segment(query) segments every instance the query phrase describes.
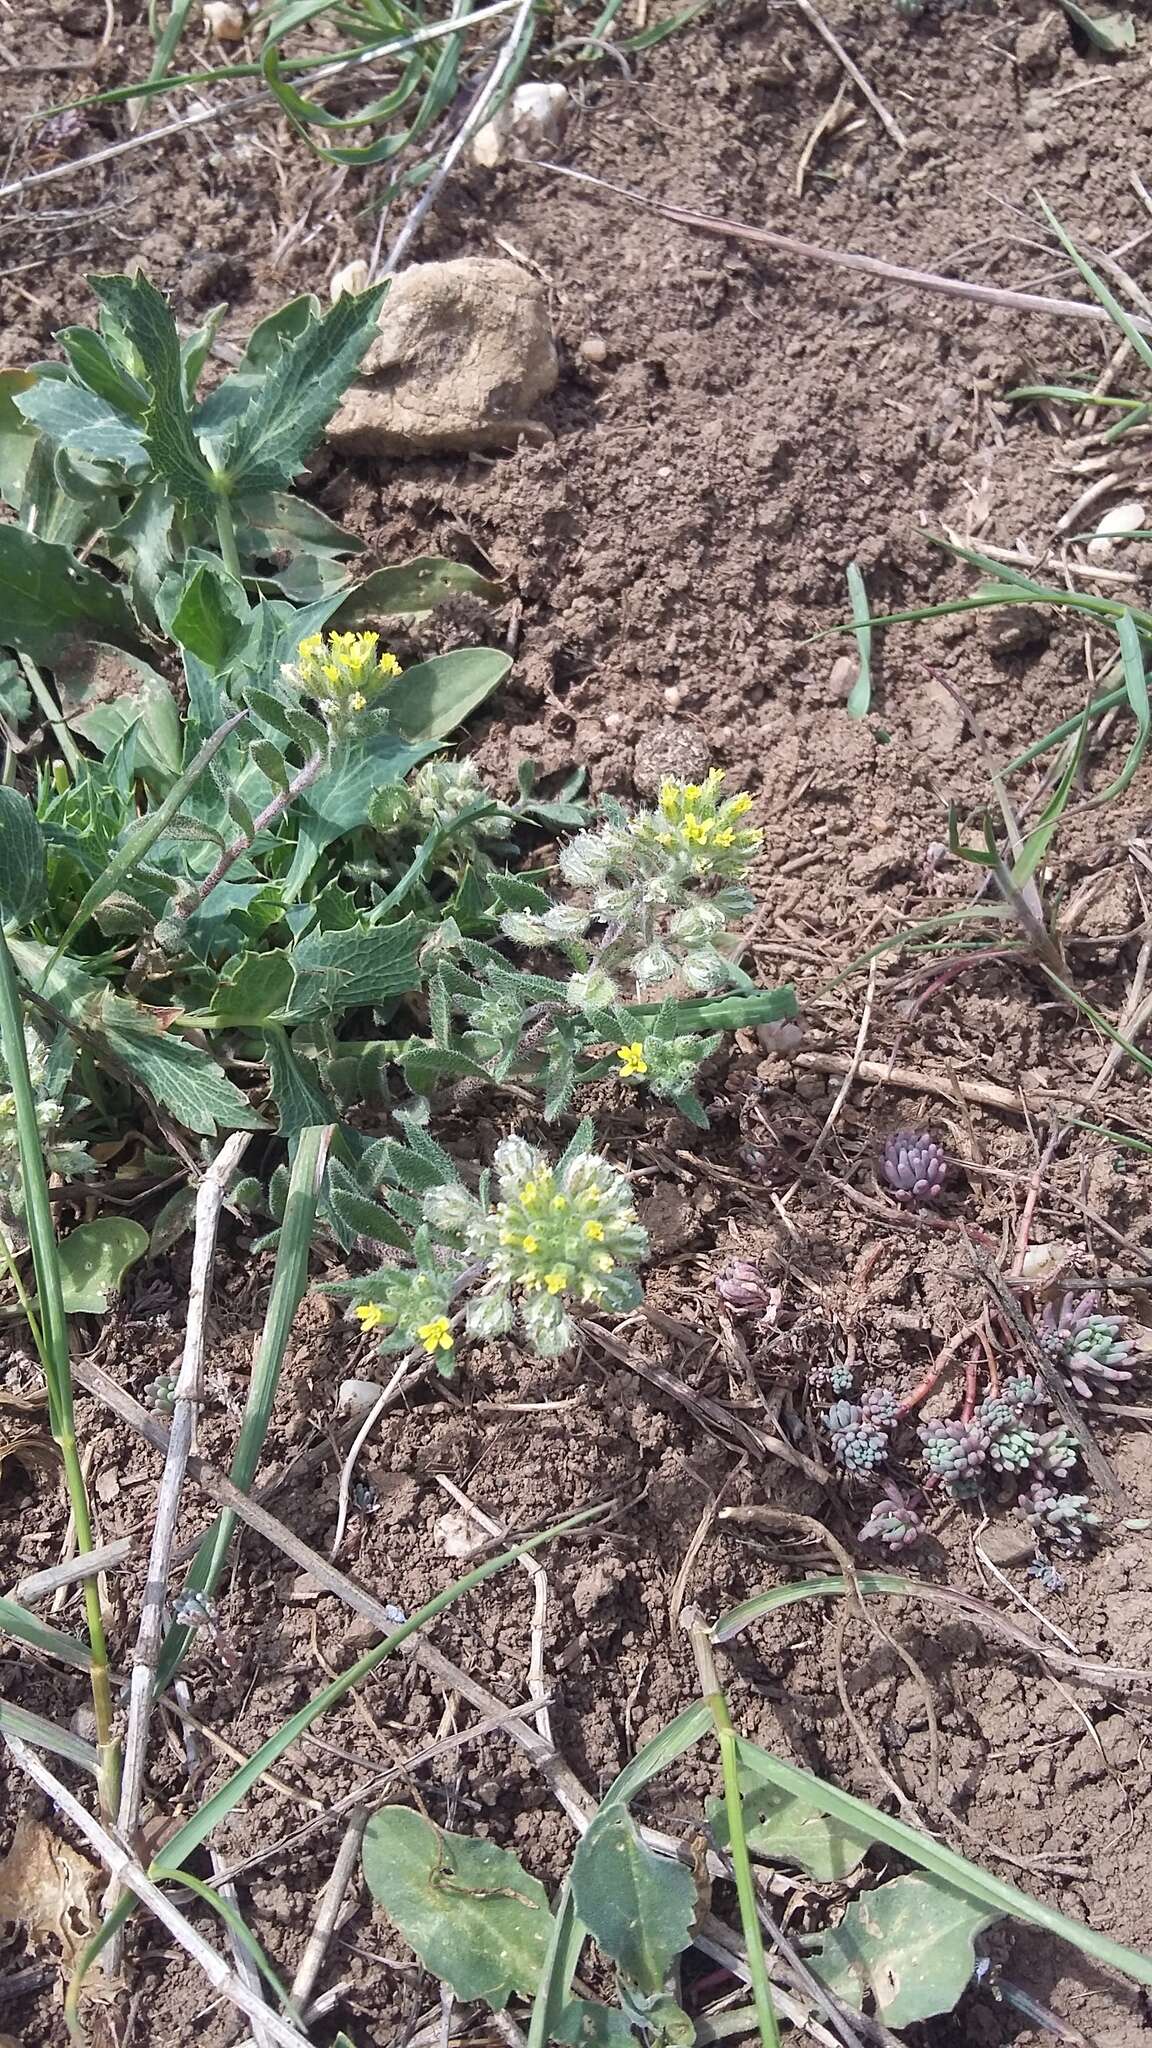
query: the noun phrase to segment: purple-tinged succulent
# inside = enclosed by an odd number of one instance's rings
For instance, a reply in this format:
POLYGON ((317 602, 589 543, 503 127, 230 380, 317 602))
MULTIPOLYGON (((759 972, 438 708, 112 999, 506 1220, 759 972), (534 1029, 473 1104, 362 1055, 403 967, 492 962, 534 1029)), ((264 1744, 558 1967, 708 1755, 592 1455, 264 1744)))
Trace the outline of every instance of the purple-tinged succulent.
POLYGON ((1001 1398, 1012 1405, 1013 1409, 1019 1413, 1031 1408, 1051 1407, 1050 1398, 1042 1380, 1038 1377, 1029 1375, 1017 1375, 1004 1380, 1001 1391, 1001 1398))
POLYGON ((969 1424, 954 1419, 945 1421, 934 1421, 921 1426, 918 1433, 922 1444, 924 1461, 930 1473, 941 1481, 954 1498, 972 1498, 978 1490, 980 1476, 986 1463, 991 1444, 990 1432, 975 1419, 969 1424))
POLYGON ((927 1527, 920 1514, 892 1482, 885 1484, 884 1495, 875 1503, 867 1520, 858 1531, 858 1541, 876 1543, 891 1551, 910 1548, 923 1539, 927 1527))
POLYGON ((1099 1294, 1092 1291, 1078 1298, 1066 1293, 1058 1310, 1052 1303, 1045 1306, 1039 1327, 1040 1343, 1079 1397, 1085 1401, 1133 1378, 1131 1372, 1123 1369, 1133 1357, 1134 1345, 1120 1336, 1123 1319, 1098 1313, 1099 1294))
POLYGON ((889 1433, 899 1420, 901 1407, 900 1398, 894 1390, 883 1385, 866 1390, 861 1398, 861 1407, 866 1420, 889 1433))
POLYGON ((741 1258, 733 1258, 713 1278, 714 1288, 722 1303, 734 1314, 741 1315, 762 1312, 768 1308, 773 1298, 773 1292, 759 1267, 752 1262, 741 1258))
POLYGON ((853 1390, 854 1380, 852 1369, 844 1360, 829 1358, 818 1362, 810 1367, 808 1373, 808 1384, 813 1391, 821 1394, 829 1393, 838 1398, 850 1396, 853 1390))
POLYGON ((866 1418, 862 1406, 840 1399, 824 1414, 823 1424, 830 1437, 833 1454, 838 1462, 851 1472, 869 1472, 882 1464, 887 1454, 889 1441, 887 1432, 866 1418))
POLYGON ((1036 1432, 1021 1423, 1014 1422, 1007 1427, 994 1430, 987 1457, 993 1469, 1003 1475, 1018 1477, 1027 1472, 1039 1461, 1041 1449, 1041 1441, 1036 1432))
POLYGON ((943 1150, 928 1132, 901 1131, 892 1135, 883 1147, 882 1164, 884 1177, 898 1200, 912 1204, 932 1203, 939 1199, 948 1176, 948 1164, 943 1150))
POLYGON ((1021 1405, 1010 1398, 1006 1392, 987 1396, 976 1409, 976 1420, 991 1432, 1013 1428, 1021 1419, 1021 1405))
POLYGON ((1020 1500, 1019 1510, 1037 1537, 1060 1555, 1075 1556, 1082 1554, 1086 1535, 1100 1524, 1100 1517, 1092 1511, 1087 1495, 1060 1493, 1046 1481, 1037 1480, 1020 1500))
POLYGON ((1065 1425, 1061 1424, 1040 1436, 1035 1464, 1040 1472, 1055 1478, 1065 1478, 1073 1470, 1079 1455, 1079 1444, 1072 1431, 1065 1425))

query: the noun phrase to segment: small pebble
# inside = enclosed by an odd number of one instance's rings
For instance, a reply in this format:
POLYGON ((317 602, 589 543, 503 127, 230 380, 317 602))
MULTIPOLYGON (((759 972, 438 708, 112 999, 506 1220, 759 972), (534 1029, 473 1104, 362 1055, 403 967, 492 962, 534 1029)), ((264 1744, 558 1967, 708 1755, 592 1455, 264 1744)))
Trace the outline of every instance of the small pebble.
POLYGON ((678 686, 668 686, 663 692, 664 701, 669 708, 674 710, 679 708, 683 700, 683 692, 678 686))
POLYGON ((203 10, 203 17, 208 30, 215 40, 224 43, 235 43, 243 40, 246 28, 244 14, 240 8, 232 4, 232 0, 206 0, 203 10))
POLYGON ((367 1413, 375 1403, 383 1390, 380 1384, 371 1380, 353 1378, 344 1380, 340 1385, 337 1401, 337 1413, 342 1416, 359 1417, 367 1413))
POLYGON ((580 352, 586 361, 594 365, 601 365, 607 360, 608 346, 603 336, 594 333, 586 336, 580 344, 580 352))

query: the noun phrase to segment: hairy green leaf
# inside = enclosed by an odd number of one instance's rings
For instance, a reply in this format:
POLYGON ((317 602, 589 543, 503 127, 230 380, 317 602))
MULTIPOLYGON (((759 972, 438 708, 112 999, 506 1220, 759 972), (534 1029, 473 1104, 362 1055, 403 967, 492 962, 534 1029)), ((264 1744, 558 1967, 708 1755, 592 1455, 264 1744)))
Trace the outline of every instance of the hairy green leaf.
POLYGON ((246 952, 227 967, 212 995, 211 1008, 214 1020, 222 1026, 235 1022, 254 1026, 275 1018, 286 1009, 293 978, 291 955, 285 950, 272 950, 264 953, 246 952))
POLYGON ((319 1013, 336 1014, 354 1007, 384 1003, 413 989, 419 980, 418 947, 424 929, 409 915, 396 924, 371 930, 335 931, 310 935, 298 942, 291 955, 295 974, 291 1003, 292 1016, 301 1018, 319 1013))
POLYGON ((0 786, 0 917, 18 926, 26 924, 42 906, 46 892, 46 862, 43 832, 27 797, 6 786, 0 786))
POLYGON ((242 585, 214 560, 201 561, 185 582, 178 601, 167 622, 173 638, 213 673, 228 668, 248 634, 252 618, 242 585))
POLYGON ((819 1950, 807 1960, 815 1975, 846 2002, 861 2010, 867 1997, 873 2001, 877 2017, 889 2028, 901 2028, 952 2010, 972 1976, 975 1965, 974 1940, 998 1916, 935 1876, 918 1873, 897 1878, 851 1902, 838 1925, 826 1934, 819 1950))
POLYGON ((388 1805, 370 1818, 364 1835, 363 1866, 368 1888, 427 1968, 463 2000, 481 2000, 495 2011, 503 2008, 514 1991, 531 1996, 539 1982, 553 1930, 545 1888, 525 1872, 515 1855, 490 1841, 443 1831, 409 1808, 388 1805))
POLYGON ((18 410, 52 441, 94 459, 130 466, 146 461, 146 450, 140 433, 98 395, 66 378, 41 375, 30 389, 15 399, 18 410))
POLYGON ((93 291, 127 335, 140 360, 150 393, 145 419, 144 441, 156 469, 167 478, 177 498, 207 514, 212 511, 215 494, 212 472, 195 436, 187 398, 179 338, 172 311, 163 295, 146 278, 107 273, 90 279, 93 291))
POLYGON ((57 331, 56 336, 76 376, 88 390, 102 399, 115 411, 134 421, 142 420, 148 404, 148 390, 122 363, 103 334, 95 330, 72 326, 57 331))
POLYGON ((78 641, 100 641, 140 655, 145 653, 140 629, 123 592, 94 570, 76 561, 68 547, 42 538, 20 527, 0 525, 0 643, 21 649, 36 660, 51 663, 78 641))
POLYGON ((266 1036, 266 1044, 270 1091, 277 1113, 281 1137, 288 1138, 307 1126, 335 1119, 337 1113, 334 1105, 322 1090, 318 1075, 311 1063, 297 1055, 286 1033, 281 1029, 272 1029, 266 1036))
POLYGON ((390 720, 399 732, 412 741, 437 741, 453 731, 501 682, 511 666, 511 657, 495 649, 470 648, 435 656, 406 670, 390 687, 384 701, 390 720))
POLYGON ((59 1245, 57 1254, 66 1313, 100 1315, 108 1311, 111 1297, 120 1290, 126 1272, 148 1252, 149 1233, 141 1224, 130 1218, 106 1217, 78 1225, 59 1245))
POLYGON ((276 491, 299 473, 353 376, 376 331, 378 311, 388 288, 386 282, 359 295, 345 294, 295 336, 286 340, 221 446, 220 461, 232 496, 276 491))
POLYGON ((649 1994, 658 1993, 675 1958, 689 1945, 697 1901, 693 1876, 685 1866, 657 1854, 646 1845, 623 1802, 616 1800, 605 1803, 579 1844, 572 1864, 572 1889, 576 1912, 603 1951, 617 1963, 625 1977, 649 1994))

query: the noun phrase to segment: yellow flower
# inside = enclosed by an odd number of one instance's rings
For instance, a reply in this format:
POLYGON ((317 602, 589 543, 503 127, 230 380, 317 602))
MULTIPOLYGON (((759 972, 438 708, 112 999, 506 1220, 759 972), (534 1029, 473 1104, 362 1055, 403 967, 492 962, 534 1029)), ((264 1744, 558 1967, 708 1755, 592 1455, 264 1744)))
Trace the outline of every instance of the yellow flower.
POLYGON ((629 1044, 618 1046, 616 1050, 620 1061, 617 1071, 619 1078, 626 1079, 640 1078, 648 1073, 648 1064, 644 1056, 643 1044, 640 1040, 629 1044))
POLYGON ((357 713, 361 712, 366 708, 367 700, 363 692, 357 690, 349 700, 351 710, 357 713))
POLYGON ((421 1341, 426 1352, 433 1357, 439 1351, 450 1351, 455 1347, 448 1318, 442 1315, 433 1319, 417 1327, 417 1334, 421 1341))
POLYGON ((603 1252, 594 1256, 592 1263, 595 1270, 605 1274, 614 1269, 615 1261, 609 1253, 603 1252))
POLYGON ((524 1251, 530 1255, 535 1253, 539 1250, 538 1240, 530 1235, 526 1233, 521 1239, 521 1246, 524 1251))
POLYGON ((603 1224, 595 1219, 591 1219, 584 1226, 583 1233, 586 1238, 593 1242, 603 1242, 605 1235, 603 1224))
POLYGON ((543 1283, 549 1295, 555 1295, 561 1292, 568 1286, 570 1276, 567 1268, 560 1267, 553 1270, 543 1276, 543 1283))
POLYGON ((358 1305, 353 1313, 365 1331, 373 1330, 385 1324, 389 1318, 384 1308, 375 1302, 358 1305))
POLYGON ((565 1211, 568 1206, 567 1198, 561 1194, 557 1194, 552 1197, 550 1206, 553 1211, 559 1213, 565 1211))

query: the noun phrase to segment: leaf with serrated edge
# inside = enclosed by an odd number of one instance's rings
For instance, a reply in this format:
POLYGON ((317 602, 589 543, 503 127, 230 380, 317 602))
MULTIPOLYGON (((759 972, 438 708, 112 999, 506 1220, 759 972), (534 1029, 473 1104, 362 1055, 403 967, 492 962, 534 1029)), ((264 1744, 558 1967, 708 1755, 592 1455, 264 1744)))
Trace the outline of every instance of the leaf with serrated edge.
POLYGON ((291 953, 295 976, 290 1006, 293 1017, 313 1015, 319 1011, 337 1013, 355 1007, 380 1004, 412 990, 419 979, 417 949, 424 930, 410 915, 397 924, 373 930, 337 931, 313 934, 299 941, 291 953))
POLYGON ((17 409, 51 441, 94 459, 130 466, 146 460, 145 445, 138 431, 94 392, 66 378, 41 376, 30 390, 16 398, 17 409))
POLYGON ((876 2015, 887 2028, 901 2028, 953 2010, 975 1969, 974 1940, 997 1916, 955 1889, 927 1873, 896 1878, 851 1903, 838 1925, 827 1933, 818 1952, 808 1958, 810 1968, 823 1983, 855 2008, 862 2009, 866 1995, 874 2002, 876 2015))
POLYGON ((146 278, 107 273, 90 279, 93 291, 129 337, 141 361, 151 393, 145 417, 145 442, 156 469, 168 479, 177 497, 208 514, 215 501, 212 472, 195 436, 189 410, 178 333, 168 301, 146 278))
POLYGON ((363 1848, 364 1873, 368 1888, 424 1964, 463 2000, 481 2000, 494 2010, 503 2009, 514 1990, 530 1996, 539 1983, 552 1932, 552 1920, 544 1887, 528 1875, 512 1853, 487 1840, 444 1832, 412 1810, 395 1806, 382 1808, 367 1824, 363 1848))
POLYGON ((220 459, 231 493, 245 495, 277 490, 299 473, 352 378, 377 330, 377 313, 388 286, 384 284, 358 295, 346 294, 295 337, 285 341, 245 409, 222 442, 220 459))
POLYGON ((17 925, 24 925, 41 908, 46 892, 46 861, 43 834, 28 798, 7 786, 0 786, 0 917, 17 925))
POLYGON ((242 586, 217 563, 201 561, 188 578, 168 624, 173 638, 215 674, 228 666, 237 653, 251 626, 250 611, 242 586))
POLYGON ((575 1910, 601 1949, 617 1963, 625 1977, 648 1993, 659 1991, 675 1958, 688 1946, 697 1904, 695 1883, 691 1871, 673 1860, 659 1856, 645 1844, 623 1803, 615 1801, 603 1806, 579 1844, 572 1864, 572 1887, 575 1910))

